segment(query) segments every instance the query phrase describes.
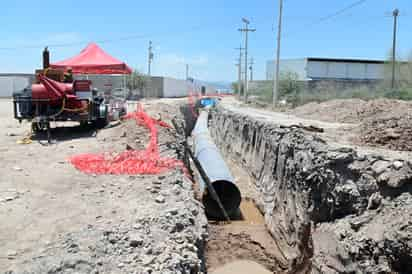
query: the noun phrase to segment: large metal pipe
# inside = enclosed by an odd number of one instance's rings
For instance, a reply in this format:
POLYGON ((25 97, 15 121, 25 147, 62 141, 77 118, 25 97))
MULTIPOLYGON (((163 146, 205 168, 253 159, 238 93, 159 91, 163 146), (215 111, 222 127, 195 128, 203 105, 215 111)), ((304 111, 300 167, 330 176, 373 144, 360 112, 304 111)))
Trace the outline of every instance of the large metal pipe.
MULTIPOLYGON (((192 136, 194 140, 194 153, 210 180, 217 194, 229 216, 234 216, 238 214, 241 201, 241 194, 234 182, 234 180, 219 150, 211 139, 208 128, 208 111, 202 110, 198 118, 194 129, 192 132, 192 136)), ((208 192, 205 184, 201 178, 200 180, 200 189, 203 194, 203 203, 205 207, 206 213, 209 217, 217 219, 223 219, 224 217, 222 212, 220 209, 218 204, 208 192)))

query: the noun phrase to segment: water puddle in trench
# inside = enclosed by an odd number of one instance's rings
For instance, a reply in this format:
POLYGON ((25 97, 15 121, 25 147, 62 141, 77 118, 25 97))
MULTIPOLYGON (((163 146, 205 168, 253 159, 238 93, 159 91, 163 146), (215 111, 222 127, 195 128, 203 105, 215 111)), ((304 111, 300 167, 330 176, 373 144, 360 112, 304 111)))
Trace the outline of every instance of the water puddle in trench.
POLYGON ((238 220, 234 220, 230 223, 211 221, 209 223, 209 238, 205 254, 208 273, 217 274, 235 273, 238 274, 257 274, 278 273, 282 272, 276 259, 279 255, 277 245, 266 228, 264 218, 261 213, 252 200, 248 198, 244 198, 240 207, 241 215, 238 220))

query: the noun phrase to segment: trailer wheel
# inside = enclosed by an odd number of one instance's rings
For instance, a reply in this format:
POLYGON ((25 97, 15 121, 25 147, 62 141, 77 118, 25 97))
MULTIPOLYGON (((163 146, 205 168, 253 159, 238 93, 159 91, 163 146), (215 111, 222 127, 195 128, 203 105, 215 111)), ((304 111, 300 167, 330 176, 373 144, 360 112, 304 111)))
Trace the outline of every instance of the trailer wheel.
POLYGON ((94 126, 98 129, 102 129, 107 126, 109 122, 107 118, 98 118, 98 119, 94 121, 94 126))
POLYGON ((85 128, 88 126, 88 121, 80 121, 80 127, 85 128))
POLYGON ((97 117, 99 117, 93 122, 94 126, 98 129, 101 129, 105 127, 109 124, 109 120, 108 107, 107 105, 102 103, 98 107, 98 113, 97 117))
POLYGON ((40 131, 40 129, 37 122, 32 122, 31 125, 31 129, 33 133, 36 133, 40 131))

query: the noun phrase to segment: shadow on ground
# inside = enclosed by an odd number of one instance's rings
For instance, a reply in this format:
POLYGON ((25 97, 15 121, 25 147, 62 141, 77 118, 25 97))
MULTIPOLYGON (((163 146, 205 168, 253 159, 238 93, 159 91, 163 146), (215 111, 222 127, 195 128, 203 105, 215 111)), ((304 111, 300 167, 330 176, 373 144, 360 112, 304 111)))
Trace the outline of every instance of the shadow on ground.
MULTIPOLYGON (((86 125, 67 126, 60 126, 50 129, 50 139, 52 142, 56 141, 60 142, 74 140, 74 139, 95 138, 97 134, 98 130, 96 127, 91 124, 86 125)), ((42 142, 48 142, 48 136, 47 131, 41 131, 35 133, 32 138, 32 140, 42 142)), ((105 128, 117 127, 120 123, 115 124, 111 124, 105 128)))

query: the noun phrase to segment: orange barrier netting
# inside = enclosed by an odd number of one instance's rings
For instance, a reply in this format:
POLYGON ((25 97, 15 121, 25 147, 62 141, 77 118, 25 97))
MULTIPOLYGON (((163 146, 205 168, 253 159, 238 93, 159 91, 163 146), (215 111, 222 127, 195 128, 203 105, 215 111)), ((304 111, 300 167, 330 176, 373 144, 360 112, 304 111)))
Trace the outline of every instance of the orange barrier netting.
POLYGON ((70 158, 70 162, 78 169, 89 174, 126 174, 130 175, 143 174, 158 174, 174 168, 181 168, 185 170, 183 162, 173 158, 161 158, 158 147, 158 130, 156 125, 164 127, 171 128, 171 126, 164 122, 160 121, 154 119, 144 112, 142 105, 139 104, 138 111, 129 114, 124 118, 129 119, 135 119, 138 125, 144 126, 150 130, 150 141, 146 149, 141 151, 135 150, 126 151, 121 153, 84 154, 74 156, 70 158))

